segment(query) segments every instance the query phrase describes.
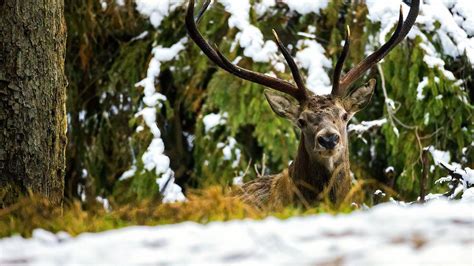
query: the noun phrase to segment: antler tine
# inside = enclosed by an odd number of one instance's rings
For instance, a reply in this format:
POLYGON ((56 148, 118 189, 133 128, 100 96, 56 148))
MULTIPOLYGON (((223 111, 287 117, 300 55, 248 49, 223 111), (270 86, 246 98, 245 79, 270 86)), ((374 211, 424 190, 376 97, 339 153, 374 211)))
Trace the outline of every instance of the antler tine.
MULTIPOLYGON (((219 50, 211 46, 202 36, 197 28, 194 17, 194 0, 190 0, 188 6, 185 22, 188 34, 191 38, 199 47, 208 58, 220 67, 228 72, 241 78, 282 92, 290 95, 301 102, 305 100, 305 98, 297 87, 290 83, 281 79, 275 78, 249 70, 243 68, 233 64, 224 56, 220 52, 219 50)), ((197 18, 199 20, 207 7, 208 2, 206 6, 202 8, 197 18)))
MULTIPOLYGON (((198 31, 194 18, 194 0, 190 0, 189 3, 185 19, 186 29, 187 27, 188 34, 206 55, 210 59, 219 66, 225 69, 225 67, 217 54, 211 47, 198 31)), ((200 11, 197 20, 200 20, 208 5, 205 3, 203 7, 200 11)), ((211 1, 206 1, 209 2, 211 1)))
POLYGON ((405 21, 403 24, 403 27, 400 33, 399 40, 398 38, 397 43, 401 42, 409 32, 414 24, 418 15, 419 11, 419 4, 420 0, 412 0, 409 12, 405 21))
POLYGON ((404 39, 412 27, 418 15, 419 7, 419 0, 413 0, 411 6, 409 13, 405 22, 403 22, 403 16, 402 7, 400 6, 399 20, 396 29, 390 39, 383 45, 377 50, 370 55, 353 68, 345 75, 343 77, 339 84, 339 88, 338 91, 339 95, 343 95, 347 92, 348 88, 368 70, 382 59, 399 43, 404 39))
POLYGON ((290 95, 300 102, 305 102, 305 95, 303 95, 299 89, 290 83, 285 81, 248 70, 234 64, 229 61, 220 51, 216 49, 216 52, 225 66, 225 69, 229 72, 243 79, 251 81, 268 87, 290 95))
POLYGON ((272 31, 277 44, 285 59, 292 73, 293 78, 298 88, 301 93, 303 98, 307 98, 307 91, 304 83, 300 73, 296 64, 293 58, 290 54, 286 47, 284 46, 279 37, 276 31, 273 29, 272 31))
POLYGON ((195 20, 197 25, 198 23, 199 25, 199 23, 203 15, 207 9, 211 2, 211 0, 206 0, 203 4, 203 5, 199 11, 197 16, 195 20))
POLYGON ((344 63, 345 59, 346 59, 349 52, 350 42, 350 29, 348 25, 346 28, 345 44, 344 42, 343 50, 336 64, 333 75, 333 87, 331 93, 333 95, 339 96, 341 95, 341 91, 339 90, 340 86, 339 85, 340 77, 344 63))

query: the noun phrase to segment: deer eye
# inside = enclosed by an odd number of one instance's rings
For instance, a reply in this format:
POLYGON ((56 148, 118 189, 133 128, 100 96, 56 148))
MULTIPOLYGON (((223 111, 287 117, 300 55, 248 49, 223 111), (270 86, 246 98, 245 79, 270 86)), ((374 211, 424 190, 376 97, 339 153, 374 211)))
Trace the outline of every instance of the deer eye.
POLYGON ((342 116, 342 119, 345 121, 347 121, 348 117, 348 113, 344 113, 342 116))
POLYGON ((298 127, 302 128, 306 126, 306 121, 301 118, 300 117, 297 121, 297 123, 298 127))

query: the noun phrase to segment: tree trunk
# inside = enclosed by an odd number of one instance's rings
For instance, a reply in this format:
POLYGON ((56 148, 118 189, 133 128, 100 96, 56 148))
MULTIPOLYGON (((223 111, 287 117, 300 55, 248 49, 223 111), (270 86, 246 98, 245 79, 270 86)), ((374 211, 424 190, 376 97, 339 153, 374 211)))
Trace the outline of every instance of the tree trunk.
POLYGON ((19 195, 30 192, 48 197, 53 203, 61 204, 64 192, 65 155, 67 123, 65 106, 66 94, 66 80, 64 72, 66 37, 66 26, 64 18, 64 0, 0 0, 0 191, 0 208, 14 201, 19 195))

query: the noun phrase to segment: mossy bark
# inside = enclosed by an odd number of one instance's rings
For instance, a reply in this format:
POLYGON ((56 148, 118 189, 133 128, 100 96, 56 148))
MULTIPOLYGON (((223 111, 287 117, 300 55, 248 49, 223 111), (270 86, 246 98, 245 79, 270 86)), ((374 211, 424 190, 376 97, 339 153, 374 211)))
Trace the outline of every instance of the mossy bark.
POLYGON ((64 192, 65 155, 67 123, 65 106, 66 94, 66 80, 64 72, 66 37, 66 26, 64 18, 64 0, 0 0, 0 165, 0 207, 13 202, 20 193, 33 192, 47 197, 54 203, 61 203, 64 192))

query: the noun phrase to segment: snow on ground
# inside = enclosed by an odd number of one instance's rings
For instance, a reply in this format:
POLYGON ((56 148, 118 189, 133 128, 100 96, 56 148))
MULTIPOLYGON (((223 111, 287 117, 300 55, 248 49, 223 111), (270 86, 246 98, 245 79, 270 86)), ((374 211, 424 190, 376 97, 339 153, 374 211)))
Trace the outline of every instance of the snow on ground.
POLYGON ((365 211, 357 211, 347 215, 317 215, 279 220, 275 218, 268 218, 262 221, 243 221, 215 222, 205 225, 188 222, 178 224, 152 227, 140 226, 130 227, 98 233, 84 233, 72 239, 66 233, 53 234, 40 229, 36 230, 32 239, 25 239, 18 236, 0 239, 0 265, 18 263, 30 265, 113 264, 127 265, 136 264, 240 264, 244 265, 255 264, 279 265, 292 263, 294 265, 319 265, 325 263, 331 263, 345 265, 474 265, 474 203, 437 200, 421 205, 402 206, 392 203, 386 203, 365 211))

